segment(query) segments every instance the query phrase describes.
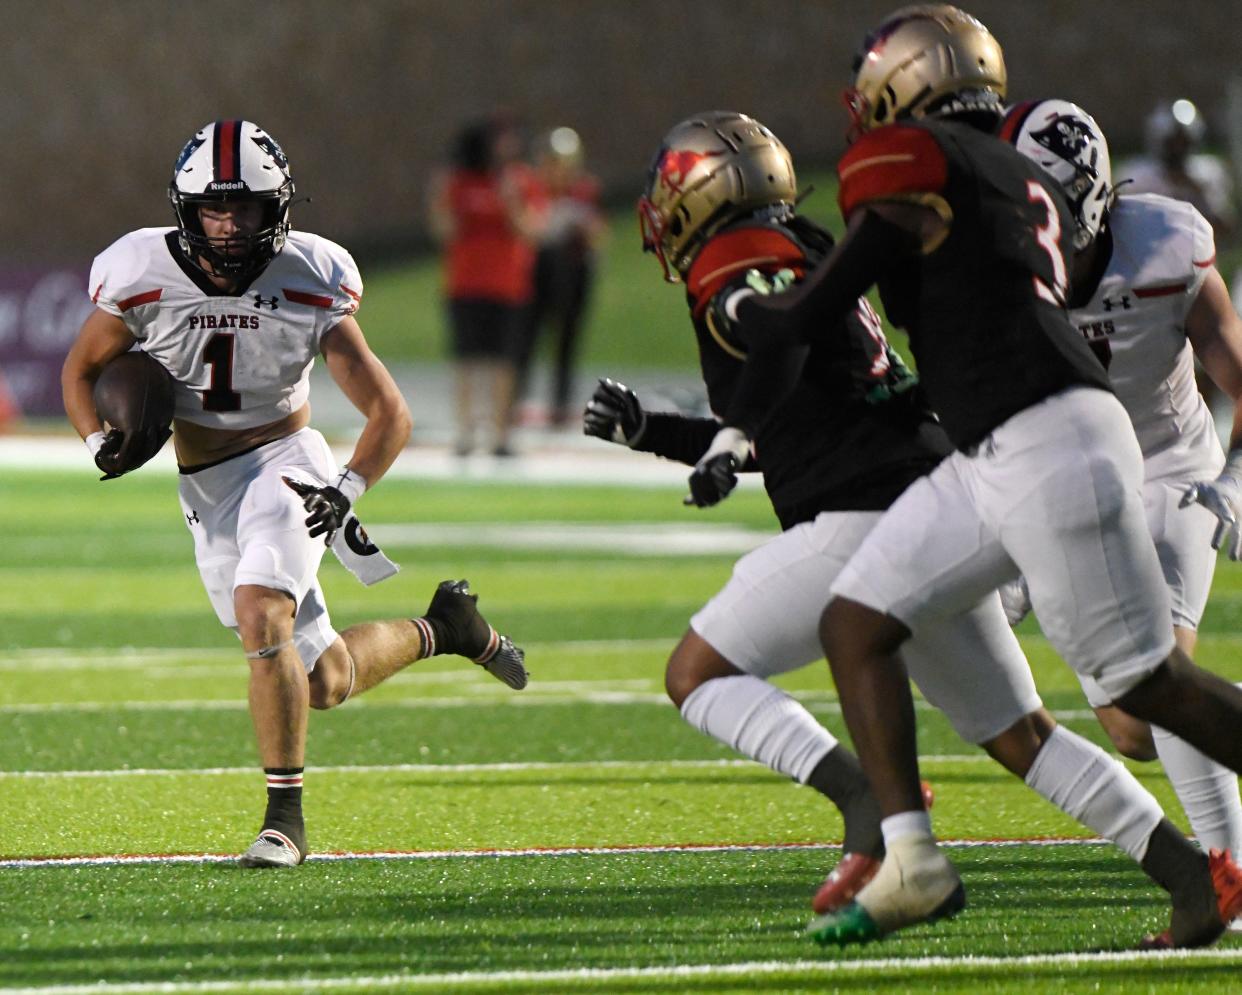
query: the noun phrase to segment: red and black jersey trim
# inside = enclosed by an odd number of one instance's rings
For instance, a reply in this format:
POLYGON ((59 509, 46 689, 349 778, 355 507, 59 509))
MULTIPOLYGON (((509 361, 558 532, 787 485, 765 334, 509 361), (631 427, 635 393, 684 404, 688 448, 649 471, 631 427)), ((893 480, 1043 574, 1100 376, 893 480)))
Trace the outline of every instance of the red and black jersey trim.
POLYGON ((286 288, 282 288, 282 293, 288 301, 323 309, 330 309, 334 302, 331 296, 318 294, 286 288))
POLYGON ((162 293, 162 288, 148 291, 134 295, 119 302, 116 305, 119 311, 124 312, 141 305, 157 302, 161 299, 162 293))
POLYGON ((213 181, 235 183, 241 181, 241 120, 216 121, 213 137, 213 181))
POLYGON ((838 164, 840 209, 847 219, 860 205, 877 200, 917 199, 926 195, 943 195, 948 179, 948 161, 944 152, 928 130, 915 126, 891 125, 864 134, 849 149, 838 164))
POLYGON ((726 286, 744 276, 747 270, 754 269, 771 274, 785 268, 791 268, 797 277, 803 276, 806 268, 806 253, 787 232, 768 227, 740 227, 717 234, 704 245, 686 277, 687 290, 691 299, 694 318, 700 317, 713 297, 726 286))
POLYGON ((1145 299, 1176 295, 1185 292, 1189 286, 1186 282, 1138 288, 1133 290, 1136 297, 1145 299))

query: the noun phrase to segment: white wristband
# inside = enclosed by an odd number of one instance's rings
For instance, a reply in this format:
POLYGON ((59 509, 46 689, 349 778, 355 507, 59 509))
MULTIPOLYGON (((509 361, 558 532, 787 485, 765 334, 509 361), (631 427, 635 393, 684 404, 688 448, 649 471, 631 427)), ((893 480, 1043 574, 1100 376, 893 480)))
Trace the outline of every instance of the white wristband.
POLYGON ((333 486, 347 498, 352 506, 367 488, 367 482, 360 475, 346 467, 333 486))
POLYGON ((750 452, 750 441, 744 432, 734 427, 724 427, 719 430, 713 439, 708 449, 700 460, 700 464, 704 464, 716 456, 725 453, 732 453, 740 466, 744 464, 750 452))
POLYGON ((97 431, 85 437, 84 442, 90 453, 93 459, 101 447, 105 438, 105 433, 102 431, 97 431))

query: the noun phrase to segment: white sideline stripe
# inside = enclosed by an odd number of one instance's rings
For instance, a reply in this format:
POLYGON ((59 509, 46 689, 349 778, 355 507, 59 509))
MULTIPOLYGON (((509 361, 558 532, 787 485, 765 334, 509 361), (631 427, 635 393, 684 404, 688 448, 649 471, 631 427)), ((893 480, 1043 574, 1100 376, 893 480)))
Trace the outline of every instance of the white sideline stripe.
MULTIPOLYGON (((736 767, 763 767, 752 760, 727 758, 707 760, 647 760, 499 762, 472 764, 418 764, 318 766, 307 768, 307 775, 351 773, 443 773, 510 772, 599 769, 658 768, 697 769, 736 767)), ((239 767, 193 768, 143 768, 34 771, 26 770, 0 770, 0 779, 46 779, 152 777, 184 775, 205 776, 238 775, 254 775, 257 769, 252 766, 239 767)), ((922 763, 963 763, 990 762, 990 758, 980 753, 963 755, 930 755, 919 757, 922 763)))
POLYGON ((742 977, 750 975, 831 976, 891 970, 930 972, 951 970, 963 967, 1004 969, 1164 962, 1201 964, 1242 962, 1242 949, 1208 949, 1155 951, 1119 951, 1028 955, 1011 957, 977 956, 825 960, 759 961, 724 964, 696 964, 669 966, 451 972, 416 975, 409 973, 362 977, 315 978, 255 978, 232 981, 106 983, 0 989, 11 995, 120 995, 156 993, 212 993, 249 990, 304 991, 368 990, 417 987, 426 988, 493 983, 564 983, 636 979, 742 977))
MULTIPOLYGON (((113 671, 122 668, 142 668, 153 663, 174 662, 187 659, 220 659, 223 665, 232 665, 242 659, 240 648, 221 648, 167 647, 84 650, 76 648, 71 651, 54 647, 28 647, 0 652, 0 670, 49 669, 113 671)), ((522 642, 528 654, 548 650, 586 655, 643 650, 670 650, 676 643, 676 637, 661 638, 581 640, 522 642)), ((416 673, 443 675, 471 673, 460 669, 429 671, 420 669, 416 673)))
POLYGON ((733 525, 698 523, 635 523, 529 522, 507 523, 484 522, 465 524, 377 524, 367 528, 380 545, 392 547, 482 547, 529 550, 582 551, 626 554, 636 556, 721 555, 742 555, 776 536, 776 530, 756 530, 733 525))
MULTIPOLYGON (((471 849, 404 851, 334 852, 308 854, 307 862, 376 861, 411 861, 449 859, 593 856, 643 854, 663 854, 840 850, 840 843, 794 842, 778 843, 725 843, 518 848, 510 849, 471 849)), ((212 864, 229 863, 237 859, 236 854, 139 854, 0 859, 0 868, 83 866, 106 866, 140 864, 212 864)), ((1112 846, 1101 838, 1043 837, 1027 839, 939 840, 941 846, 964 849, 987 848, 1082 846, 1112 846)))
MULTIPOLYGON (((613 705, 647 704, 668 707, 668 695, 658 692, 641 692, 621 690, 588 690, 610 681, 594 682, 551 682, 548 686, 580 685, 584 690, 574 694, 541 694, 536 683, 518 695, 506 695, 488 681, 476 689, 480 692, 473 697, 451 696, 408 699, 360 698, 347 703, 350 708, 457 708, 496 704, 512 707, 551 705, 558 706, 584 704, 613 705)), ((147 700, 34 703, 13 703, 0 705, 0 714, 23 713, 85 713, 117 711, 248 711, 248 703, 241 700, 147 700)), ((791 695, 802 703, 822 712, 840 714, 840 704, 832 692, 794 691, 791 695)), ((1052 710, 1053 717, 1061 721, 1093 720, 1097 716, 1089 709, 1052 710)), ((917 712, 935 712, 936 708, 917 698, 914 703, 917 712)))

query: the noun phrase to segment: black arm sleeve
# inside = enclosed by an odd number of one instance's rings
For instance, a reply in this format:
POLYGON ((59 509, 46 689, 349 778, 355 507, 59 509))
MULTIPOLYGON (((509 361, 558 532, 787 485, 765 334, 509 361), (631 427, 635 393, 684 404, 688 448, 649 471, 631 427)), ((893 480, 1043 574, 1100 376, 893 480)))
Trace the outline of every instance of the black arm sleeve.
POLYGON ((917 250, 917 236, 871 211, 861 210, 825 262, 793 290, 771 297, 750 296, 738 303, 735 331, 747 345, 748 357, 742 376, 725 416, 725 424, 739 428, 752 438, 768 412, 793 390, 802 371, 813 335, 835 328, 890 263, 917 250))
MULTIPOLYGON (((709 447, 713 439, 722 426, 715 419, 694 417, 668 412, 648 412, 646 427, 640 440, 633 448, 638 451, 647 452, 691 466, 695 465, 709 447)), ((745 472, 759 470, 750 456, 740 469, 745 472)))

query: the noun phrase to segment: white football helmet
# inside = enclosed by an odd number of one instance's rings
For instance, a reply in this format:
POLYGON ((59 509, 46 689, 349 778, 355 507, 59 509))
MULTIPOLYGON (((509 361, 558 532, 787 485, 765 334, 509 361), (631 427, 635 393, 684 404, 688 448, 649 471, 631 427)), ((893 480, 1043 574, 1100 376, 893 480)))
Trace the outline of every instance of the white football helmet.
POLYGON ((289 229, 289 206, 295 189, 283 150, 270 135, 252 122, 241 120, 220 120, 204 126, 186 143, 177 159, 168 193, 177 219, 180 248, 195 265, 204 257, 216 274, 243 278, 260 270, 283 248, 289 229), (230 239, 226 245, 209 241, 203 231, 198 209, 205 204, 244 200, 259 201, 264 210, 260 231, 230 239))
POLYGON ((1076 250, 1083 250, 1100 234, 1113 199, 1111 168, 1107 142, 1095 120, 1079 106, 1066 100, 1050 99, 1019 104, 1008 112, 1001 127, 1000 136, 1015 146, 1019 152, 1037 163, 1054 177, 1068 199, 1075 222, 1073 243, 1076 250))

